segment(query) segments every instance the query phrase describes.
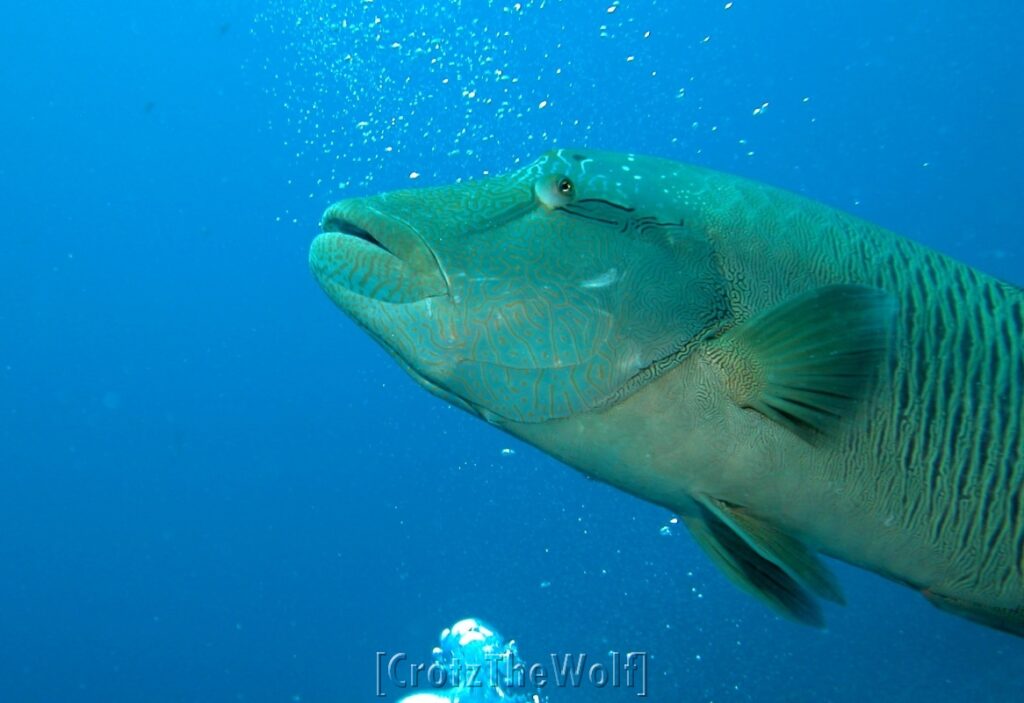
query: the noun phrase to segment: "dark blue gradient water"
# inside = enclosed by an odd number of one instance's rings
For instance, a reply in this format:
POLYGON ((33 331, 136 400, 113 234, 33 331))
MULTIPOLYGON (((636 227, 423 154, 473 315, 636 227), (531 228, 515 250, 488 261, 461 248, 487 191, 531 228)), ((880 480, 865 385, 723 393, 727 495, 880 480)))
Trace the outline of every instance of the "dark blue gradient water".
MULTIPOLYGON (((341 197, 507 170, 556 144, 634 151, 694 162, 787 187, 876 222, 1018 284, 1024 283, 1020 204, 1024 185, 1020 40, 1024 13, 1018 4, 903 2, 548 0, 413 3, 383 0, 140 3, 112 0, 101 3, 44 2, 6 7, 0 38, 0 702, 339 702, 374 700, 374 652, 399 650, 426 659, 440 629, 465 616, 485 617, 518 641, 522 655, 640 649, 651 653, 650 698, 655 701, 1007 701, 1024 699, 1024 642, 940 613, 913 592, 836 563, 850 605, 828 608, 829 630, 820 633, 784 622, 728 584, 681 529, 664 537, 671 515, 583 477, 426 394, 321 294, 307 270, 306 251, 324 206, 341 197)), ((632 690, 548 690, 551 702, 633 700, 632 690)))

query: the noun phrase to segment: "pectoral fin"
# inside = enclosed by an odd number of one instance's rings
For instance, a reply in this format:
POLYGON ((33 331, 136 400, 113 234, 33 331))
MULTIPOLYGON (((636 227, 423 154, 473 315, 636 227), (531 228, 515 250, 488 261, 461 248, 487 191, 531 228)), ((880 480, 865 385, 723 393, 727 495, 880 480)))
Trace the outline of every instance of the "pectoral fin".
POLYGON ((710 344, 707 351, 708 359, 724 372, 731 397, 740 406, 754 409, 809 441, 832 432, 841 421, 847 418, 868 391, 881 363, 887 356, 897 305, 893 296, 879 289, 856 285, 835 285, 817 289, 796 297, 735 327, 710 344))
POLYGON ((814 595, 843 604, 842 594, 833 576, 817 557, 800 542, 740 508, 709 497, 698 499, 699 515, 684 517, 684 521, 696 540, 735 584, 763 601, 783 616, 808 625, 824 627, 824 618, 814 595))

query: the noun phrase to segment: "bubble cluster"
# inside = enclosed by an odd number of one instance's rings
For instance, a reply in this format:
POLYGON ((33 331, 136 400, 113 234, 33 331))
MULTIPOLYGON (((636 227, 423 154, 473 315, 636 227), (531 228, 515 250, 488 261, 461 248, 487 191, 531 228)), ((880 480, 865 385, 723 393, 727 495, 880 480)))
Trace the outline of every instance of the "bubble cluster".
MULTIPOLYGON (((736 145, 742 123, 708 111, 704 87, 728 85, 721 58, 728 47, 705 49, 710 36, 707 21, 694 21, 677 3, 645 2, 574 3, 567 0, 437 0, 433 2, 397 0, 268 0, 252 25, 255 54, 247 67, 282 107, 271 123, 298 164, 292 181, 320 201, 367 192, 450 181, 512 168, 554 146, 589 146, 617 150, 644 151, 687 160, 699 159, 705 146, 728 137, 736 145)), ((761 93, 755 117, 768 105, 761 93)), ((738 145, 737 152, 752 156, 752 149, 738 145)))
POLYGON ((372 1, 338 3, 318 0, 297 3, 275 0, 257 17, 252 31, 260 41, 261 58, 255 67, 269 74, 268 89, 284 107, 286 144, 298 159, 314 159, 327 183, 334 188, 371 184, 387 169, 411 178, 435 174, 441 155, 476 162, 491 143, 518 144, 512 151, 523 158, 539 148, 524 148, 522 142, 545 140, 544 132, 514 126, 523 115, 554 106, 549 77, 558 73, 558 68, 535 60, 533 43, 522 35, 531 14, 544 8, 544 0, 503 4, 488 2, 485 12, 457 0, 422 3, 372 1))

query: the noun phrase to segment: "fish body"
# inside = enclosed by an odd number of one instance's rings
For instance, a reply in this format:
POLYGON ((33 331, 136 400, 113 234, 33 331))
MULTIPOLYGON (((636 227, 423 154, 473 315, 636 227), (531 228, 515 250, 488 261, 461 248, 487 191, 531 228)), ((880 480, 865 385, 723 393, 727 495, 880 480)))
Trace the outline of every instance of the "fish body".
POLYGON ((734 582, 789 618, 822 625, 818 598, 842 602, 841 589, 817 553, 847 561, 913 587, 937 606, 991 626, 1024 636, 1024 291, 853 216, 764 184, 675 162, 627 154, 561 148, 512 173, 448 187, 403 191, 340 202, 328 209, 310 255, 311 269, 326 293, 428 390, 592 476, 679 514, 697 541, 734 582))

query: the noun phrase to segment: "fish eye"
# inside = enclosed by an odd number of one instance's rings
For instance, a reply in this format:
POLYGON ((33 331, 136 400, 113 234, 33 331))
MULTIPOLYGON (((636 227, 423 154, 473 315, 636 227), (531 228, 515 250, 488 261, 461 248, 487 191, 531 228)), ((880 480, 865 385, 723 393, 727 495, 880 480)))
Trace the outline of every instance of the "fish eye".
POLYGON ((574 183, 568 177, 560 175, 546 177, 537 182, 534 188, 535 195, 542 205, 550 210, 564 207, 574 200, 576 189, 574 183))

